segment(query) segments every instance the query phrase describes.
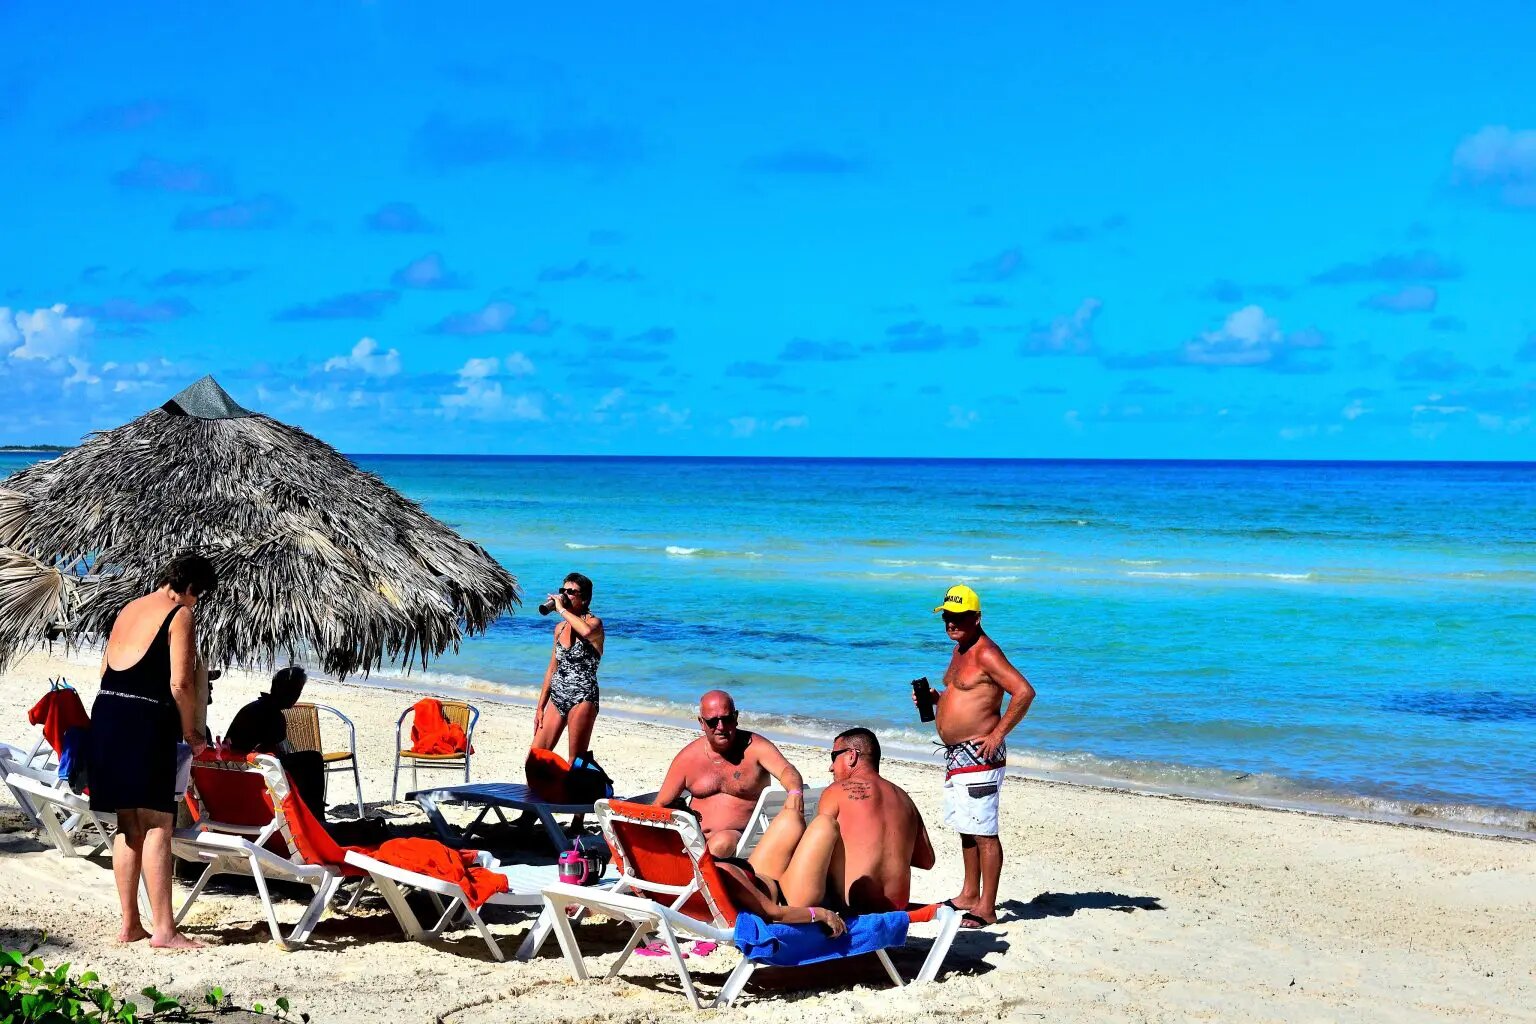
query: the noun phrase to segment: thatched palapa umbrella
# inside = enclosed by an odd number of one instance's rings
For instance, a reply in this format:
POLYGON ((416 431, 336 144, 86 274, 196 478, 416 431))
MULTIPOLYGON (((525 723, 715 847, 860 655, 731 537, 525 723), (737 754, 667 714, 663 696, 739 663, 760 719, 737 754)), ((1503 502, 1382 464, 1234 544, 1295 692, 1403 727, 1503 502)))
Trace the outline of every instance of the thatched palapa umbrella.
POLYGON ((33 465, 0 482, 0 669, 45 638, 77 643, 103 638, 122 604, 149 591, 158 568, 172 555, 193 549, 211 558, 221 578, 217 593, 197 611, 200 646, 209 664, 257 667, 296 657, 314 657, 333 675, 366 672, 389 660, 410 668, 459 645, 463 635, 484 632, 495 618, 520 600, 516 580, 478 545, 464 539, 372 474, 361 470, 334 449, 303 431, 237 405, 211 377, 204 377, 158 408, 48 461, 33 465))

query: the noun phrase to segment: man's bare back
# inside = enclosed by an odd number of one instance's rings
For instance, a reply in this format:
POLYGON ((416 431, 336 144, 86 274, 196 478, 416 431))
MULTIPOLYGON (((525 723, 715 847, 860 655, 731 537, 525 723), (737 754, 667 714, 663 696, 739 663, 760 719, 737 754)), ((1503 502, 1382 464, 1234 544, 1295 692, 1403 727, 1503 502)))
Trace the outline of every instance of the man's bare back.
POLYGON ((923 821, 914 803, 904 790, 870 770, 829 785, 821 797, 817 814, 832 816, 838 823, 841 839, 830 867, 829 888, 834 889, 846 907, 855 912, 905 910, 909 902, 912 867, 928 869, 934 865, 934 854, 923 821))

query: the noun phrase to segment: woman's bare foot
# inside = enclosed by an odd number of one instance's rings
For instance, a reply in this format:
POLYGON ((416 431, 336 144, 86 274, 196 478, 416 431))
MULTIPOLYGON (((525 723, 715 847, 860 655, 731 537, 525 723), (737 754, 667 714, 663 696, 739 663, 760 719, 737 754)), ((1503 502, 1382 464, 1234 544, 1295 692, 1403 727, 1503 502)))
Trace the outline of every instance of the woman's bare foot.
POLYGON ((125 944, 135 942, 150 937, 150 933, 139 924, 125 925, 118 934, 117 941, 125 944))
POLYGON ((172 949, 195 949, 204 948, 204 944, 190 938, 174 930, 168 937, 162 938, 155 936, 151 936, 150 945, 155 948, 172 949))
POLYGON ((971 911, 979 904, 980 900, 979 896, 974 897, 970 897, 963 895, 944 901, 945 904, 958 910, 965 911, 971 911))

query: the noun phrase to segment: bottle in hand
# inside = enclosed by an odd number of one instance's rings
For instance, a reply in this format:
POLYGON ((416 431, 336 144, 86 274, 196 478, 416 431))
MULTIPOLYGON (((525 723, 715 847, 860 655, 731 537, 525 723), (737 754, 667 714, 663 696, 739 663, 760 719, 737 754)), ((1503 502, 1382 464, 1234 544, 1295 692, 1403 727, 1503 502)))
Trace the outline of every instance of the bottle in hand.
POLYGON ((933 699, 934 693, 926 676, 912 681, 912 685, 914 696, 918 709, 920 720, 924 722, 930 722, 934 720, 935 714, 933 699))

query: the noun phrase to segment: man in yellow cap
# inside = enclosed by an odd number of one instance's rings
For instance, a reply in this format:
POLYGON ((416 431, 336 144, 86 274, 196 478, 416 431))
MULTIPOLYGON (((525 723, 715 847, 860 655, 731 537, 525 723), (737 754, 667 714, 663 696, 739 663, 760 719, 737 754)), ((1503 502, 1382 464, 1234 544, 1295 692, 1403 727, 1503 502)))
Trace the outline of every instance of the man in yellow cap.
POLYGON ((943 821, 960 834, 965 876, 961 893, 948 903, 965 912, 962 927, 979 928, 996 922, 997 889, 1003 861, 998 822, 999 798, 1006 762, 1005 736, 1024 718, 1036 693, 1031 684, 1008 660, 996 643, 982 631, 980 597, 967 585, 952 586, 935 612, 941 613, 947 636, 956 644, 943 679, 944 689, 929 693, 936 705, 936 728, 947 753, 943 821), (1006 714, 1001 706, 1005 692, 1010 698, 1006 714))

